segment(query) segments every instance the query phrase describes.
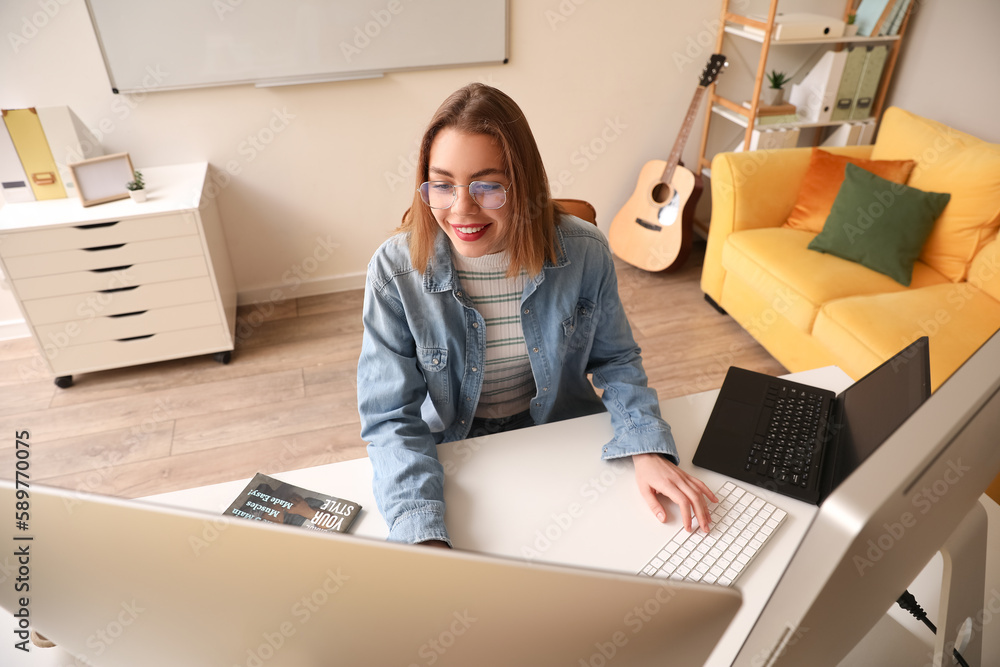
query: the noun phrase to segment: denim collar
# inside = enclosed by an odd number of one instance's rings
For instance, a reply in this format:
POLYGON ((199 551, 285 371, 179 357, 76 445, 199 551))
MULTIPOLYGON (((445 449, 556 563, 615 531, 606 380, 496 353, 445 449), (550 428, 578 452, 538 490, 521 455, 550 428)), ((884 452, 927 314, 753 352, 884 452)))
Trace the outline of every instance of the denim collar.
MULTIPOLYGON (((451 244, 447 235, 443 230, 439 230, 435 239, 434 250, 423 276, 423 287, 425 292, 443 292, 455 289, 455 271, 451 257, 451 244)), ((543 271, 531 279, 536 285, 541 283, 544 279, 544 269, 561 268, 571 263, 566 253, 564 234, 561 225, 557 223, 556 228, 557 261, 554 265, 548 257, 543 264, 543 271)))

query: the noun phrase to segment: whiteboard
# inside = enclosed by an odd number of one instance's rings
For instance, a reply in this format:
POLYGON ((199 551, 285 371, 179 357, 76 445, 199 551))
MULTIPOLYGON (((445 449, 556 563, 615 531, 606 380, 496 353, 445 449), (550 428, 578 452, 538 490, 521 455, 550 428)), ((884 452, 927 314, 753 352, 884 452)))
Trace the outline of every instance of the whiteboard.
POLYGON ((377 77, 389 71, 507 62, 507 0, 169 0, 86 0, 114 92, 140 92, 237 84, 278 85, 377 77))

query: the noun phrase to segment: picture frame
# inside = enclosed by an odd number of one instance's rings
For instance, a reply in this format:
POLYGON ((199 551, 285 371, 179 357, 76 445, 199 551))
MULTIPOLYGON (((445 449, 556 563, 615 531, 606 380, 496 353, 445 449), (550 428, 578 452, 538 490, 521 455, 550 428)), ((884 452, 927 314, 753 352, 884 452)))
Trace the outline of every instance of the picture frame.
POLYGON ((82 204, 85 207, 126 198, 130 196, 126 184, 134 179, 134 172, 129 154, 125 152, 92 158, 68 164, 82 204))

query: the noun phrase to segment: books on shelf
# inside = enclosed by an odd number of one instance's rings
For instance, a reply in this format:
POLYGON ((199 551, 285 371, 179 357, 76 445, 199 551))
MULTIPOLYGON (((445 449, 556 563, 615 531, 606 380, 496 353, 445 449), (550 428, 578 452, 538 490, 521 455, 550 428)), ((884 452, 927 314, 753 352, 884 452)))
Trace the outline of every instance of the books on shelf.
POLYGON ((884 13, 891 10, 889 4, 895 0, 861 0, 861 1, 855 13, 855 23, 858 27, 857 34, 860 36, 871 36, 878 33, 876 29, 879 25, 884 13))
POLYGON ((880 35, 894 36, 899 34, 904 20, 908 12, 912 0, 897 0, 897 5, 890 16, 889 24, 885 31, 880 33, 880 35))
POLYGON ((347 532, 358 516, 361 506, 354 502, 304 489, 259 473, 253 478, 226 511, 225 515, 260 521, 265 521, 303 527, 307 529, 334 532, 347 532))
POLYGON ((912 0, 862 0, 857 10, 855 22, 858 26, 858 36, 893 36, 899 34, 902 24, 912 0))
MULTIPOLYGON (((788 103, 777 105, 759 105, 757 111, 757 116, 755 120, 755 125, 765 125, 789 123, 793 123, 802 120, 799 116, 795 105, 788 103)), ((751 108, 751 101, 743 101, 743 107, 747 109, 751 108)))
POLYGON ((800 122, 803 119, 793 112, 792 114, 788 114, 765 116, 758 117, 756 121, 756 125, 767 125, 784 124, 800 122))
MULTIPOLYGON (((795 105, 788 103, 777 105, 767 105, 761 104, 758 106, 757 113, 758 116, 766 116, 783 115, 796 114, 797 111, 795 105)), ((743 101, 743 107, 747 109, 751 108, 751 101, 743 101)))

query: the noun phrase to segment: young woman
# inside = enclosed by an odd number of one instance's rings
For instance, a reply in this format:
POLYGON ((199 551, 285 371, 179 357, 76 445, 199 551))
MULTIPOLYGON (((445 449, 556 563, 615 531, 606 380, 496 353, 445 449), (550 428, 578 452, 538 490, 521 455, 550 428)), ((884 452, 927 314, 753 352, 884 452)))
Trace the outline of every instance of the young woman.
POLYGON ((390 529, 389 540, 449 545, 443 498, 444 473, 436 453, 436 444, 608 410, 615 436, 602 450, 604 460, 632 456, 639 491, 659 521, 667 520, 658 493, 678 504, 686 529, 691 530, 692 511, 706 531, 709 525, 706 498, 717 499, 701 481, 681 471, 669 426, 661 419, 655 390, 648 387, 640 356, 618 295, 614 264, 604 236, 592 225, 562 213, 552 202, 542 161, 523 113, 510 97, 487 85, 471 84, 452 94, 435 113, 421 143, 415 197, 398 233, 379 248, 369 264, 364 307, 364 337, 358 372, 358 397, 363 439, 367 440, 378 506, 390 529), (604 394, 599 399, 588 379, 588 372, 604 394))

